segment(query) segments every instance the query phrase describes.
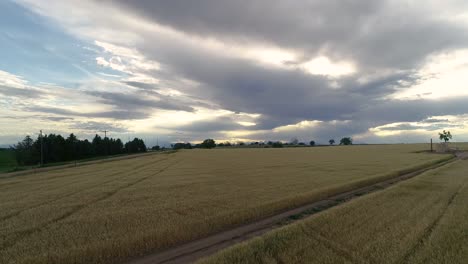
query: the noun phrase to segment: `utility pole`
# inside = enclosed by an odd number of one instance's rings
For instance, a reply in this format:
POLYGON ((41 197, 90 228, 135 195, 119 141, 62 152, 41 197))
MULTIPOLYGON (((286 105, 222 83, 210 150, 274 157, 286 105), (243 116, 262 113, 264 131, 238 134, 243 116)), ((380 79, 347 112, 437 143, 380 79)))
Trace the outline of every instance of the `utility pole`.
POLYGON ((40 130, 41 146, 41 160, 40 165, 42 168, 43 164, 43 137, 42 130, 40 130))
POLYGON ((75 165, 76 168, 77 165, 77 157, 78 159, 77 150, 77 145, 76 147, 77 139, 73 139, 72 143, 73 153, 73 157, 75 165))
POLYGON ((104 130, 100 132, 104 132, 105 134, 104 140, 105 144, 106 156, 108 156, 108 151, 109 153, 108 148, 108 144, 106 140, 107 136, 107 132, 109 132, 108 130, 104 130))
POLYGON ((433 152, 433 139, 431 137, 431 152, 433 152))
POLYGON ((110 132, 108 130, 104 130, 100 132, 104 132, 105 133, 105 137, 104 138, 108 137, 107 136, 107 132, 110 132))

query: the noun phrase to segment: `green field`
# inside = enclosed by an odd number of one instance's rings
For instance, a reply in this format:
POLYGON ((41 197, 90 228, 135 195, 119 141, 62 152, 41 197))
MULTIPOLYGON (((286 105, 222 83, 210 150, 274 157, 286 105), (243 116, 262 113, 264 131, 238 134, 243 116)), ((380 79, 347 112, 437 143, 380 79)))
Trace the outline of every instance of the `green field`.
POLYGON ((450 156, 414 152, 427 149, 428 145, 382 145, 375 146, 318 147, 314 148, 187 150, 171 154, 158 154, 123 160, 15 177, 0 177, 0 263, 114 263, 136 256, 205 236, 236 225, 271 215, 277 212, 397 175, 402 172, 435 163, 450 156))
POLYGON ((468 257, 468 173, 468 161, 458 161, 435 170, 431 171, 383 191, 368 195, 310 217, 302 221, 271 232, 263 236, 230 248, 204 260, 199 264, 224 263, 420 263, 467 263, 468 257))
POLYGON ((0 173, 14 170, 17 166, 17 165, 14 153, 12 150, 6 149, 0 149, 0 173))

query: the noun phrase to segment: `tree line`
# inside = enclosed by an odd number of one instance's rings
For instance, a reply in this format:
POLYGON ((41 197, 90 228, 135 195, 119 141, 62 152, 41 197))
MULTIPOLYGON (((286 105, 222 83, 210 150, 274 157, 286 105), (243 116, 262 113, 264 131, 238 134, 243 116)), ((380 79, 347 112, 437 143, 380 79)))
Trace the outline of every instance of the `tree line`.
MULTIPOLYGON (((242 142, 232 143, 228 141, 219 143, 217 143, 212 139, 205 139, 202 143, 198 144, 192 144, 189 142, 179 142, 171 145, 172 148, 176 150, 181 149, 204 148, 226 147, 241 146, 250 146, 261 147, 270 148, 268 147, 274 148, 278 148, 296 146, 306 146, 307 144, 303 142, 299 142, 297 139, 293 139, 289 142, 274 141, 262 142, 252 142, 248 143, 242 142)), ((345 137, 340 140, 340 145, 352 145, 353 141, 351 137, 345 137)), ((335 144, 335 139, 330 139, 329 142, 330 146, 335 144)), ((316 144, 314 140, 309 142, 309 146, 315 146, 316 144)), ((159 150, 159 146, 155 146, 152 150, 159 150)))
POLYGON ((96 135, 91 142, 86 139, 80 140, 72 133, 66 138, 60 135, 51 134, 40 136, 35 140, 28 135, 24 139, 13 146, 18 164, 21 165, 34 165, 42 163, 47 163, 60 162, 83 159, 109 155, 115 155, 127 153, 138 153, 147 151, 146 145, 142 139, 136 138, 124 144, 120 139, 109 138, 96 135), (41 159, 42 152, 42 161, 41 159))

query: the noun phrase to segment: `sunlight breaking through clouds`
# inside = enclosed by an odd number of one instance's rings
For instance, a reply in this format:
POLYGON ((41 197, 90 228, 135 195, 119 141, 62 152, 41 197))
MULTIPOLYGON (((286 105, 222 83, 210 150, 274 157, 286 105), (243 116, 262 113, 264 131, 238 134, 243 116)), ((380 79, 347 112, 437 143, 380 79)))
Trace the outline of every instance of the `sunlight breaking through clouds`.
MULTIPOLYGON (((462 116, 468 113, 468 91, 465 86, 468 81, 468 24, 465 20, 467 4, 459 0, 439 1, 377 1, 365 0, 360 2, 316 1, 293 2, 256 0, 248 5, 231 1, 207 1, 181 8, 171 1, 99 1, 19 0, 7 4, 17 21, 3 29, 4 45, 0 67, 0 103, 9 135, 4 130, 1 138, 11 140, 14 130, 25 131, 16 117, 31 120, 40 116, 42 122, 32 122, 34 129, 49 127, 56 131, 80 128, 83 134, 97 122, 114 125, 115 130, 146 134, 153 134, 192 141, 208 137, 249 140, 288 140, 293 137, 326 141, 331 137, 353 136, 361 142, 417 141, 418 136, 433 133, 445 123, 423 121, 432 116, 462 116)), ((465 120, 448 118, 448 123, 463 139, 465 120)))

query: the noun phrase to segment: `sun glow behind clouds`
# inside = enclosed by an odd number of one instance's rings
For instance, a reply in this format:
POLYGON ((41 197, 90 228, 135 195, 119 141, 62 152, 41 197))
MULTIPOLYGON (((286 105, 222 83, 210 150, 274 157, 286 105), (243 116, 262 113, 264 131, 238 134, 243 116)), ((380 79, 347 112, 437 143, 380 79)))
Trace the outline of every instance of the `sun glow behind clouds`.
POLYGON ((333 62, 328 58, 324 56, 320 56, 306 62, 300 66, 307 72, 311 74, 318 75, 325 75, 333 77, 338 77, 352 74, 356 72, 356 67, 352 63, 344 61, 333 62))
POLYGON ((418 74, 425 78, 419 83, 413 86, 400 90, 391 97, 398 99, 419 99, 423 98, 434 99, 438 99, 446 97, 451 97, 468 95, 468 91, 467 87, 468 81, 468 49, 464 49, 448 53, 444 53, 432 56, 428 59, 426 64, 421 69, 418 74))

